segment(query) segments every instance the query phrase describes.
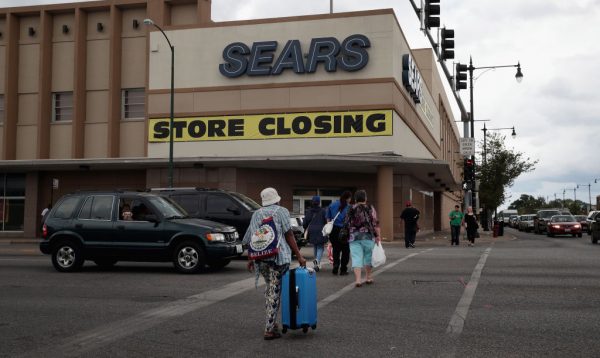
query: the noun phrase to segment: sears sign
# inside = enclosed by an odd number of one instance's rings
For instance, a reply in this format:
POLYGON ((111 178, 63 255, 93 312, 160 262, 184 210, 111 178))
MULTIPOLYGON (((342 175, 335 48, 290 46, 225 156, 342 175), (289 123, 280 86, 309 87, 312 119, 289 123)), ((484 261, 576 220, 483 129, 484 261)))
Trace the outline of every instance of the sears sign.
POLYGON ((338 67, 342 70, 350 72, 360 70, 367 65, 369 58, 367 50, 370 46, 370 41, 366 36, 359 34, 349 36, 341 42, 333 37, 312 38, 305 60, 299 40, 289 40, 276 57, 275 53, 278 47, 278 41, 270 41, 254 42, 251 47, 241 42, 231 43, 224 48, 222 56, 225 62, 219 65, 219 70, 222 75, 231 78, 239 77, 245 74, 251 76, 258 76, 279 75, 285 70, 291 69, 295 74, 313 73, 317 70, 318 64, 322 63, 327 72, 336 72, 338 67))
POLYGON ((404 54, 402 60, 402 80, 403 84, 411 96, 415 103, 422 103, 422 78, 415 63, 415 62, 410 54, 404 54))

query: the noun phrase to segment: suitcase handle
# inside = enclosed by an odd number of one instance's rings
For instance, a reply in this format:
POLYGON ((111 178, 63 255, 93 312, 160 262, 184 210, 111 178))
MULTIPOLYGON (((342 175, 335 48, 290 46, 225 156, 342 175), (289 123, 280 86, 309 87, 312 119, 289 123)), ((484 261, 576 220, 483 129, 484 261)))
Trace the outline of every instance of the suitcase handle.
POLYGON ((297 285, 296 288, 295 292, 296 298, 296 309, 299 309, 299 288, 297 285))

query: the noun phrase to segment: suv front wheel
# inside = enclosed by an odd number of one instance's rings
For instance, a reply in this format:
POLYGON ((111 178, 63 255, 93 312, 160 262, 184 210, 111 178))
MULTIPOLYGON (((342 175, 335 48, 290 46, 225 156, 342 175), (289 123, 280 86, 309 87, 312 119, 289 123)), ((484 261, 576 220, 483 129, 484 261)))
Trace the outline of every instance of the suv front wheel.
POLYGON ((84 261, 81 245, 75 242, 64 240, 55 245, 52 251, 52 263, 55 269, 60 272, 75 272, 80 270, 83 265, 84 261))
POLYGON ((177 245, 173 254, 173 263, 175 267, 179 272, 189 274, 196 273, 204 269, 205 263, 205 257, 203 248, 199 244, 192 241, 186 241, 177 245))

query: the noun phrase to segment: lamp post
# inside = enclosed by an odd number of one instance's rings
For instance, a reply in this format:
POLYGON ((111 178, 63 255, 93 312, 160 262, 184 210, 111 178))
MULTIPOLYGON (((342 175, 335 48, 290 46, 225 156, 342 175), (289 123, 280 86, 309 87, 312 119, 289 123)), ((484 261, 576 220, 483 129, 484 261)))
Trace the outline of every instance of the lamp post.
MULTIPOLYGON (((496 131, 505 130, 512 130, 512 135, 511 133, 512 138, 516 138, 516 133, 515 128, 514 126, 510 128, 487 128, 484 122, 484 126, 482 130, 484 133, 483 137, 484 141, 483 154, 483 165, 487 165, 487 131, 492 130, 496 131)), ((485 215, 486 215, 485 220, 482 220, 483 224, 483 228, 484 232, 489 230, 487 216, 487 208, 486 206, 485 215)))
POLYGON ((168 44, 171 51, 171 70, 170 93, 170 113, 169 136, 169 151, 168 174, 168 187, 171 188, 173 187, 173 155, 174 139, 173 135, 174 123, 174 56, 175 52, 174 47, 171 43, 169 39, 161 27, 156 24, 153 20, 148 18, 143 20, 143 23, 148 26, 154 26, 162 33, 166 40, 168 44))
MULTIPOLYGON (((474 86, 473 85, 474 81, 473 74, 475 70, 486 69, 490 69, 510 67, 517 67, 517 72, 515 78, 519 84, 522 80, 523 76, 519 62, 515 65, 506 65, 473 67, 472 57, 470 57, 469 67, 468 68, 469 72, 470 88, 470 113, 469 117, 471 126, 470 130, 471 138, 474 138, 474 126, 475 118, 474 113, 473 90, 474 86)), ((489 230, 487 217, 488 217, 487 207, 484 212, 485 212, 485 219, 483 220, 484 226, 484 230, 489 230)), ((472 197, 464 201, 472 202, 472 197)), ((473 163, 475 163, 475 156, 472 156, 473 163)), ((484 139, 485 141, 485 134, 484 139)))
POLYGON ((579 186, 588 186, 589 201, 588 208, 588 212, 591 211, 591 183, 587 183, 589 184, 577 184, 577 188, 579 188, 579 186))
POLYGON ((486 126, 484 122, 484 127, 482 130, 484 133, 484 138, 483 159, 483 163, 485 166, 486 162, 486 154, 487 156, 486 147, 486 143, 487 131, 493 131, 508 130, 512 130, 512 131, 511 135, 513 139, 516 138, 516 134, 515 127, 499 128, 486 128, 486 126))

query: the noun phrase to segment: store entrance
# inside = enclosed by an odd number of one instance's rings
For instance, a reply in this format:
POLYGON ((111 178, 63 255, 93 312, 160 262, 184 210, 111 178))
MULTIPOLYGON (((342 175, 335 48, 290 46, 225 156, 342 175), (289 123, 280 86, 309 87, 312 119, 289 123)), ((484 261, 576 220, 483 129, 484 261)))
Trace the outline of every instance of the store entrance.
POLYGON ((353 191, 349 188, 303 188, 293 190, 293 206, 292 213, 297 214, 304 214, 306 209, 310 208, 313 195, 319 195, 321 199, 321 206, 324 208, 328 207, 331 203, 339 199, 339 196, 346 190, 353 191))

